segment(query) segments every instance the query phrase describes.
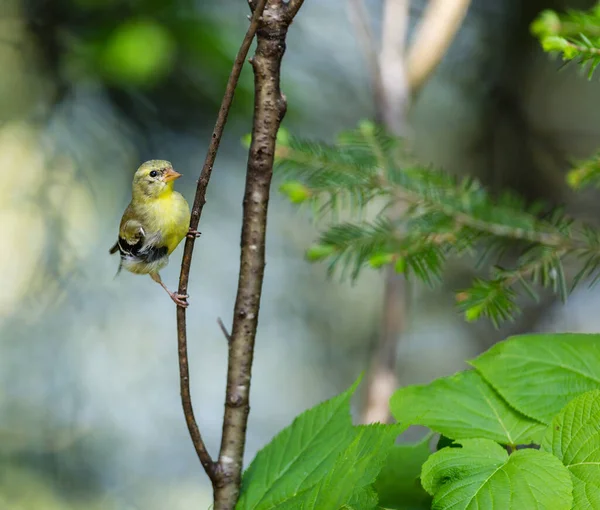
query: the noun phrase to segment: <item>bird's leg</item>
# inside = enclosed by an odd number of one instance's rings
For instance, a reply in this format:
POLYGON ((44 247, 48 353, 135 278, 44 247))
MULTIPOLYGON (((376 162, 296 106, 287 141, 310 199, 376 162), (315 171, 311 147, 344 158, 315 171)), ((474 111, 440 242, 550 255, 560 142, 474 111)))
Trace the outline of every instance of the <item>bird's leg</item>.
POLYGON ((187 301, 188 295, 183 295, 170 291, 162 281, 161 277, 160 277, 159 273, 150 273, 150 277, 162 287, 169 295, 174 302, 179 306, 186 308, 188 305, 187 301))
POLYGON ((201 235, 201 233, 196 230, 190 229, 189 228, 187 235, 186 233, 186 237, 193 239, 199 238, 201 235))

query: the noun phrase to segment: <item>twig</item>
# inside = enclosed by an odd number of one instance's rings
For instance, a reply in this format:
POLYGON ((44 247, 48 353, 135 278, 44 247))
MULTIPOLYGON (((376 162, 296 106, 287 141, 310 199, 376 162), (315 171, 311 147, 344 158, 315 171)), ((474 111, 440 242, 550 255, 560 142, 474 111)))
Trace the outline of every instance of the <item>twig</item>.
POLYGON ((239 280, 229 347, 229 357, 222 439, 218 463, 218 472, 219 483, 215 489, 215 510, 233 510, 239 495, 249 407, 251 372, 265 263, 266 222, 277 132, 286 110, 286 101, 280 90, 280 68, 285 49, 287 31, 294 15, 302 4, 301 0, 284 3, 280 0, 270 0, 263 13, 257 35, 257 45, 255 54, 251 61, 254 72, 255 102, 251 144, 249 151, 244 199, 239 280))
POLYGON ((412 94, 416 93, 428 79, 443 58, 462 23, 472 0, 430 0, 421 21, 416 29, 415 36, 407 55, 406 66, 409 86, 412 94))
MULTIPOLYGON (((215 160, 234 95, 236 86, 245 60, 251 44, 259 25, 259 19, 266 4, 267 0, 259 0, 249 27, 238 52, 230 75, 202 170, 199 178, 191 213, 190 230, 196 232, 206 199, 206 192, 215 160)), ((217 468, 205 445, 195 418, 191 398, 190 389, 187 344, 186 309, 182 307, 177 307, 177 330, 180 379, 180 391, 184 415, 192 442, 202 465, 214 485, 217 480, 217 468)), ((187 295, 189 276, 195 237, 186 238, 182 261, 178 292, 181 295, 187 295)))
POLYGON ((227 329, 221 318, 219 318, 218 317, 217 322, 223 334, 229 343, 231 342, 231 335, 227 329))

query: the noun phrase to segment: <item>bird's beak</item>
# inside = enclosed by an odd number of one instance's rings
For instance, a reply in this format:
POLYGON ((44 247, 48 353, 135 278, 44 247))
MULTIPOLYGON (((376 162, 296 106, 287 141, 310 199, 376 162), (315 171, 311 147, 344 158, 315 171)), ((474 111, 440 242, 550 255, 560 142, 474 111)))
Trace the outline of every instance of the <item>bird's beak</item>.
POLYGON ((166 182, 174 181, 180 177, 182 175, 171 168, 169 168, 163 175, 163 180, 166 182))

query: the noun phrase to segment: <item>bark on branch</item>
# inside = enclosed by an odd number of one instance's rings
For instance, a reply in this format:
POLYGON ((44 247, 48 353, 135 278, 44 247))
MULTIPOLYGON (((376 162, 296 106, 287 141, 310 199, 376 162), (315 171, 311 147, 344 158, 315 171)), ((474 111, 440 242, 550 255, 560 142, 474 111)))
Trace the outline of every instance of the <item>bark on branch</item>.
MULTIPOLYGON (((267 0, 258 0, 251 22, 237 55, 229 78, 205 160, 198 183, 194 201, 191 212, 190 230, 196 232, 206 199, 206 192, 219 146, 240 74, 254 36, 259 25, 259 19, 264 8, 267 0)), ((195 418, 190 393, 189 370, 187 344, 186 308, 182 307, 177 307, 177 330, 181 401, 186 422, 193 445, 204 469, 214 485, 216 481, 217 466, 211 457, 205 445, 195 418)), ((187 295, 188 282, 195 239, 194 235, 186 239, 181 267, 178 294, 187 295)))
POLYGON ((296 0, 286 3, 281 0, 269 0, 262 14, 257 32, 257 45, 255 54, 251 61, 254 73, 255 101, 251 143, 248 159, 245 191, 244 196, 239 279, 229 346, 228 368, 222 441, 217 467, 215 493, 215 510, 233 510, 239 496, 248 414, 252 363, 264 273, 267 214, 277 132, 286 110, 286 101, 280 90, 280 68, 285 49, 287 30, 295 15, 302 4, 302 0, 296 0))

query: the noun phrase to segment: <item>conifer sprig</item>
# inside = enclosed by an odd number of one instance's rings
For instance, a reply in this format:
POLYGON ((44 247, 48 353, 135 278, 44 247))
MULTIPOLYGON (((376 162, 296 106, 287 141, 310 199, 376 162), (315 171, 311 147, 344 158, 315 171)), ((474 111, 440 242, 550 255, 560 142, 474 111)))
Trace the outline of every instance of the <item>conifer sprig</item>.
POLYGON ((560 54, 565 61, 575 61, 588 70, 588 78, 591 78, 595 70, 600 64, 600 4, 587 11, 569 11, 561 15, 551 10, 544 10, 531 25, 531 31, 540 41, 544 51, 555 54, 560 54))
POLYGON ((493 198, 479 182, 471 178, 457 178, 437 169, 421 167, 406 156, 400 142, 372 124, 364 122, 356 130, 340 134, 335 145, 298 140, 285 134, 279 141, 276 152, 276 165, 283 180, 280 190, 295 204, 311 204, 318 219, 329 218, 332 222, 324 228, 317 243, 308 250, 307 258, 312 261, 328 261, 330 275, 339 269, 342 276, 356 279, 365 266, 378 268, 392 263, 396 270, 432 286, 442 279, 445 264, 449 258, 479 252, 498 263, 508 248, 518 248, 520 255, 513 267, 492 266, 489 278, 475 280, 471 287, 457 293, 457 300, 468 321, 488 316, 496 326, 520 312, 516 300, 520 291, 537 300, 537 288, 549 288, 564 300, 571 289, 567 283, 563 264, 567 257, 575 257, 582 266, 571 286, 584 279, 598 279, 600 263, 600 236, 594 229, 576 224, 559 210, 544 215, 541 204, 528 205, 511 193, 493 198), (335 222, 340 208, 350 205, 361 214, 368 204, 381 204, 373 220, 360 219, 341 223, 335 222), (400 202, 404 205, 403 212, 397 220, 392 221, 382 213, 400 202))

